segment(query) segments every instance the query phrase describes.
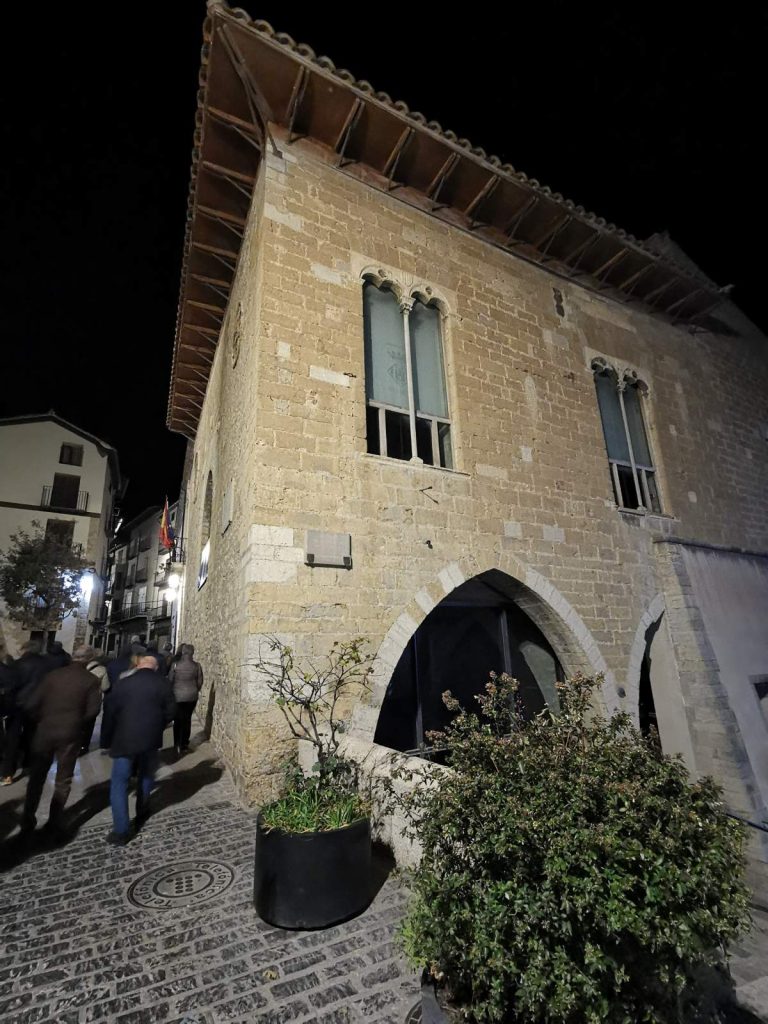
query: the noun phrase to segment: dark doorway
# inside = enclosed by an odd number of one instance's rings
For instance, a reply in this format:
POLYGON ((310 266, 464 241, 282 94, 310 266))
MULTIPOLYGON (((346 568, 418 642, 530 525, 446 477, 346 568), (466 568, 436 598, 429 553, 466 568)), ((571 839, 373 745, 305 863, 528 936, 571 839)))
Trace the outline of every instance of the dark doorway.
POLYGON ((512 594, 515 582, 501 573, 493 571, 474 578, 456 589, 430 613, 408 643, 393 674, 380 713, 374 742, 399 750, 415 750, 428 744, 428 733, 445 728, 452 716, 441 699, 447 689, 467 710, 477 710, 476 696, 483 691, 491 671, 508 673, 518 680, 524 712, 532 716, 547 706, 557 709, 556 683, 563 678, 559 661, 545 637, 529 617, 516 603, 512 594))
POLYGON ((651 649, 654 638, 661 624, 660 618, 649 627, 645 634, 645 650, 642 662, 640 675, 638 705, 639 725, 642 734, 660 746, 657 714, 653 694, 651 682, 651 649))
POLYGON ((80 476, 69 474, 65 474, 55 473, 50 502, 52 506, 58 508, 77 509, 78 505, 78 495, 80 483, 80 476))

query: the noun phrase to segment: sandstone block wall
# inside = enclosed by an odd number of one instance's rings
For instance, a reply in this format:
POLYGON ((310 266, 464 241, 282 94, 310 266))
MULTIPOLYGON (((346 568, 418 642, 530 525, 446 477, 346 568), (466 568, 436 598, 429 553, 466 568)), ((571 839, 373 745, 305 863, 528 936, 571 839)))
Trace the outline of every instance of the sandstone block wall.
POLYGON ((760 340, 692 334, 590 293, 483 243, 339 172, 311 143, 280 140, 283 158, 270 155, 262 166, 230 306, 210 379, 190 472, 185 531, 189 558, 183 629, 205 664, 214 736, 247 798, 261 801, 279 786, 279 760, 289 748, 263 690, 252 684, 254 652, 262 635, 278 633, 309 653, 323 651, 335 639, 364 634, 381 653, 375 690, 354 712, 356 734, 371 739, 386 680, 409 636, 436 602, 468 576, 496 567, 520 582, 520 603, 550 638, 567 670, 605 671, 604 703, 636 712, 638 629, 669 581, 653 538, 672 535, 760 550, 768 550, 768 457, 759 426, 768 384, 760 340), (445 307, 444 342, 455 466, 451 471, 367 455, 361 276, 368 268, 392 277, 406 287, 429 288, 445 307), (636 370, 648 385, 647 423, 665 515, 624 514, 615 508, 590 363, 596 354, 636 370), (304 564, 303 537, 308 528, 352 535, 352 569, 314 568, 304 564), (202 505, 208 471, 214 475, 210 576, 198 592, 193 582, 202 544, 202 505), (222 535, 217 529, 221 501, 233 486, 232 522, 222 535), (239 355, 233 367, 231 336, 236 311, 243 331, 239 355))

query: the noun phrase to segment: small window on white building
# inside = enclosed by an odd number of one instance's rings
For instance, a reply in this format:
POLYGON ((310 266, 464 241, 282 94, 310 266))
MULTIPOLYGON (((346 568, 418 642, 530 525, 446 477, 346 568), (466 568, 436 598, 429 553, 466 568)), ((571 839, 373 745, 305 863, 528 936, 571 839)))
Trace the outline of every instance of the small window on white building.
POLYGON ((614 369, 597 359, 593 364, 599 408, 610 468, 614 497, 618 506, 627 509, 660 513, 661 506, 655 471, 641 406, 643 384, 631 375, 619 376, 614 369))
POLYGON ((367 413, 367 452, 405 460, 416 458, 429 465, 453 468, 450 421, 444 371, 441 312, 433 303, 425 303, 418 295, 401 302, 386 282, 380 286, 368 279, 363 287, 367 413))
POLYGON ((83 455, 84 449, 82 445, 62 444, 60 454, 59 463, 62 464, 77 466, 82 466, 83 462, 83 455))

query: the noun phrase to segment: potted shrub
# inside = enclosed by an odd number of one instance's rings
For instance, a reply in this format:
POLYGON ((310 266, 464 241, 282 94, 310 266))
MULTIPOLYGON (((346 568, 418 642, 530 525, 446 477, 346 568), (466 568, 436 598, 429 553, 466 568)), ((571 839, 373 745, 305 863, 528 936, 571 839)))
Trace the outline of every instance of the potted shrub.
POLYGON ((593 711, 592 695, 598 681, 577 677, 560 686, 560 711, 526 719, 517 701, 517 684, 507 676, 491 677, 476 714, 460 709, 449 693, 443 697, 456 716, 438 743, 448 749, 448 771, 426 764, 417 773, 423 783, 397 799, 406 806, 412 836, 423 846, 422 860, 414 873, 411 901, 400 936, 411 964, 425 969, 424 1021, 470 1020, 483 1024, 514 1021, 554 1024, 657 1023, 692 1019, 691 977, 717 959, 746 923, 748 894, 743 882, 742 828, 724 815, 719 790, 710 778, 691 783, 681 760, 664 757, 638 733, 625 714, 606 720, 593 711))
POLYGON ((256 665, 295 738, 311 742, 315 754, 312 770, 305 775, 295 763, 287 773, 288 791, 278 800, 261 808, 257 821, 254 884, 254 904, 260 917, 271 924, 286 928, 319 928, 344 920, 363 910, 371 899, 371 837, 370 804, 358 790, 356 767, 339 756, 339 745, 345 729, 340 712, 346 701, 366 687, 372 660, 364 653, 365 641, 361 638, 335 643, 323 661, 297 665, 291 648, 276 638, 267 638, 267 653, 256 665))

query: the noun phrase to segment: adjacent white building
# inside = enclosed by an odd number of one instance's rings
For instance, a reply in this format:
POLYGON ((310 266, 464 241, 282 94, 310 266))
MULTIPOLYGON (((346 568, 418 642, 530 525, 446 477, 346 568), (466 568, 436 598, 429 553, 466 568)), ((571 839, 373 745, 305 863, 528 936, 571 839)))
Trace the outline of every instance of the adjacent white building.
MULTIPOLYGON (((83 576, 83 601, 77 612, 66 617, 55 632, 39 638, 46 642, 57 638, 69 652, 82 641, 99 645, 103 627, 100 615, 104 604, 104 582, 114 506, 123 489, 116 448, 52 412, 0 419, 0 550, 8 550, 11 536, 20 529, 31 530, 35 521, 46 531, 56 530, 81 551, 82 555, 93 567, 93 572, 83 576)), ((0 599, 0 640, 15 657, 21 645, 33 635, 7 616, 4 604, 0 599)))

